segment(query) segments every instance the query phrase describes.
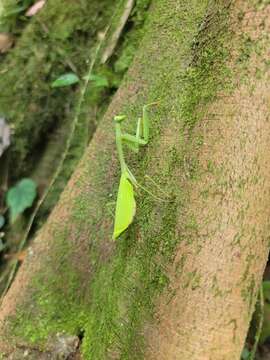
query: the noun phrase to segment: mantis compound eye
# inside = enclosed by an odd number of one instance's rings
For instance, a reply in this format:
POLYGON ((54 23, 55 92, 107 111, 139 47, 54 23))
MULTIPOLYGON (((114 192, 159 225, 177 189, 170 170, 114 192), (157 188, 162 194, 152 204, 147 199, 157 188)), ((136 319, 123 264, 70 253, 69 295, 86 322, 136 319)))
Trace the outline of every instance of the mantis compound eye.
POLYGON ((126 116, 124 115, 118 115, 114 117, 114 121, 117 122, 121 122, 126 119, 126 116))

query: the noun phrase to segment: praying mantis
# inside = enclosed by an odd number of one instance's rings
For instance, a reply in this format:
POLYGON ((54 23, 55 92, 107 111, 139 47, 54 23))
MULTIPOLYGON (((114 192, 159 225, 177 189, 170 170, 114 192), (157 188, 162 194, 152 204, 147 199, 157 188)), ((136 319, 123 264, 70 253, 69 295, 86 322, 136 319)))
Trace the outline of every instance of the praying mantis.
POLYGON ((121 176, 119 185, 116 205, 114 226, 113 239, 117 239, 129 226, 132 222, 134 218, 136 210, 136 203, 133 189, 138 187, 138 182, 126 164, 124 154, 124 145, 126 145, 134 152, 138 153, 139 147, 147 145, 149 140, 149 127, 148 108, 158 103, 154 102, 143 106, 142 117, 138 119, 137 124, 136 135, 132 135, 127 133, 122 132, 121 123, 126 119, 126 115, 118 115, 114 117, 115 126, 116 144, 121 170, 121 176))

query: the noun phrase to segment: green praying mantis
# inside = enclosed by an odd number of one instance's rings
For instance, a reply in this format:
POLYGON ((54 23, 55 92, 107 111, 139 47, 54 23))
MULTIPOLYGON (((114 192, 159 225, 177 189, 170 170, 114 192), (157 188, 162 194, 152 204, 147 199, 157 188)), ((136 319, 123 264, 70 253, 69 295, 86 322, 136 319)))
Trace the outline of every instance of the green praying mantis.
POLYGON ((140 146, 145 146, 149 140, 149 124, 148 109, 149 107, 157 104, 157 101, 143 106, 142 117, 138 119, 136 133, 136 135, 132 135, 127 133, 122 132, 121 123, 126 119, 126 115, 119 115, 114 117, 115 126, 116 142, 117 151, 120 163, 121 171, 121 176, 119 185, 116 205, 113 238, 115 240, 127 229, 132 222, 136 211, 136 203, 134 193, 134 188, 137 188, 139 184, 125 162, 124 151, 123 147, 126 145, 134 152, 138 153, 140 146))

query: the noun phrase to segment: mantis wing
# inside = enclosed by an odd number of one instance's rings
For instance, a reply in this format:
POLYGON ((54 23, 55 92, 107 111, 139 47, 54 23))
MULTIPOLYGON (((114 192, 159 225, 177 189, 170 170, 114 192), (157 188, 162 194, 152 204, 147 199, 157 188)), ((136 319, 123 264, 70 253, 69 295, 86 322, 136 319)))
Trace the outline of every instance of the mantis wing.
POLYGON ((127 172, 121 175, 120 183, 118 191, 116 207, 115 220, 113 237, 114 241, 121 233, 127 229, 132 222, 135 215, 136 209, 136 204, 134 196, 133 184, 129 181, 127 172))

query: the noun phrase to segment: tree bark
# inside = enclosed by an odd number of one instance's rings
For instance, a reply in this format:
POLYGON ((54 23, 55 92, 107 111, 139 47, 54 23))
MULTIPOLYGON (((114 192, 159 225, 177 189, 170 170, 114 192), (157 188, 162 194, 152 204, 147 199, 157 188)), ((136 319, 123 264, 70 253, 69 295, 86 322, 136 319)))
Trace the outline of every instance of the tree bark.
POLYGON ((270 136, 269 107, 269 76, 267 47, 270 7, 255 1, 207 1, 159 0, 151 5, 143 42, 123 85, 119 90, 84 156, 55 209, 35 240, 1 308, 1 352, 15 356, 21 350, 50 352, 50 344, 58 332, 83 336, 81 351, 84 359, 205 359, 224 360, 239 359, 268 255, 270 178, 268 147, 270 136), (112 119, 115 114, 125 113, 130 121, 126 124, 128 131, 133 128, 144 104, 157 100, 161 103, 150 115, 152 140, 142 155, 128 157, 128 161, 140 183, 148 173, 169 197, 170 201, 160 202, 146 194, 137 195, 137 213, 135 221, 125 234, 115 242, 111 241, 113 220, 107 205, 116 194, 120 168, 116 159, 112 119))
MULTIPOLYGON (((186 223, 192 220, 192 228, 188 227, 179 219, 181 241, 175 254, 173 265, 169 268, 170 280, 170 290, 158 300, 155 324, 147 329, 147 336, 149 347, 146 359, 192 359, 201 360, 210 359, 217 360, 232 359, 239 360, 244 343, 269 251, 269 196, 270 187, 268 146, 270 139, 269 114, 269 72, 264 65, 269 53, 266 45, 270 27, 269 15, 270 11, 269 5, 259 10, 248 2, 236 1, 232 7, 231 14, 234 45, 230 52, 232 56, 230 66, 234 71, 243 60, 243 50, 246 57, 244 64, 235 75, 235 87, 226 97, 224 92, 218 93, 218 98, 207 108, 207 112, 194 131, 193 136, 203 137, 197 156, 202 176, 191 185, 191 193, 185 215, 186 223), (246 39, 243 43, 238 42, 244 35, 246 39), (239 14, 244 18, 239 23, 239 14), (240 52, 235 46, 240 44, 240 52), (258 69, 263 72, 258 76, 258 69), (261 50, 256 53, 256 48, 261 50)), ((191 146, 196 149, 196 139, 191 146)))

